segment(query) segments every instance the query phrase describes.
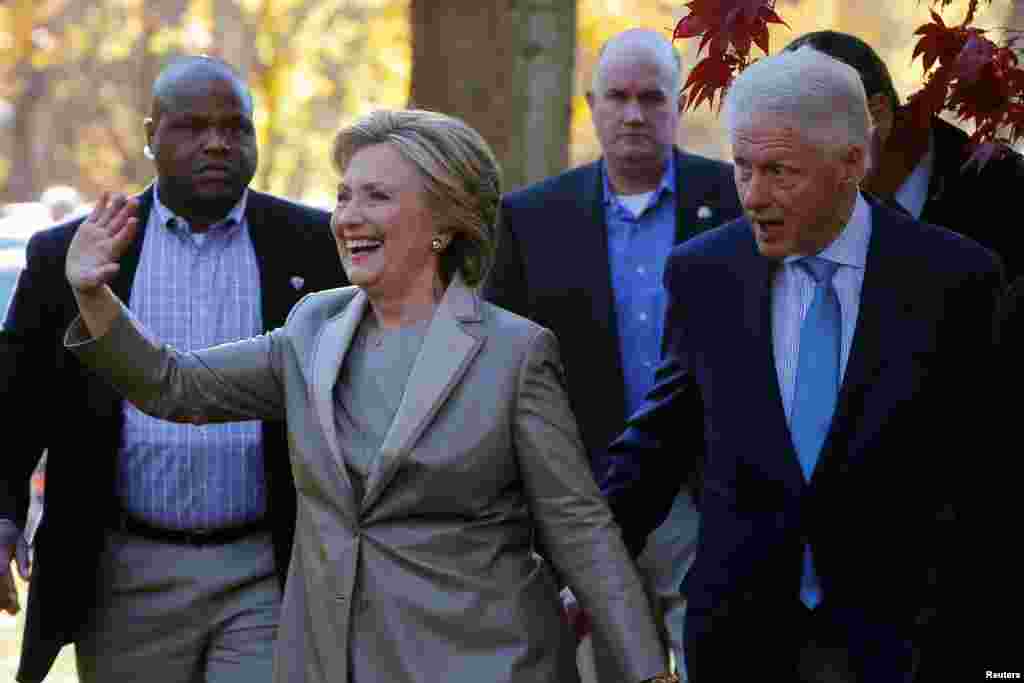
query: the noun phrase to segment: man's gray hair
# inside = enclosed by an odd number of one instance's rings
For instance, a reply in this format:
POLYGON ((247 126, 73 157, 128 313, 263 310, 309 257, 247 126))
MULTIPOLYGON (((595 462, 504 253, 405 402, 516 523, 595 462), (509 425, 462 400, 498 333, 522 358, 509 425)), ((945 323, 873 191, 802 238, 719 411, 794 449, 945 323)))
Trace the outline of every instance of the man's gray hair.
POLYGON ((654 60, 659 62, 664 66, 671 81, 670 88, 673 93, 678 93, 681 86, 682 62, 679 53, 668 38, 660 32, 648 29, 629 29, 613 36, 600 47, 591 80, 591 91, 600 95, 602 77, 606 59, 625 51, 633 52, 644 51, 654 60))
POLYGON ((790 120, 793 126, 805 137, 825 149, 836 150, 851 145, 868 146, 870 134, 870 119, 865 92, 859 74, 851 67, 816 50, 802 49, 790 52, 784 52, 761 59, 745 69, 730 86, 725 96, 723 107, 724 122, 731 139, 735 136, 737 129, 749 126, 763 117, 775 116, 790 120))

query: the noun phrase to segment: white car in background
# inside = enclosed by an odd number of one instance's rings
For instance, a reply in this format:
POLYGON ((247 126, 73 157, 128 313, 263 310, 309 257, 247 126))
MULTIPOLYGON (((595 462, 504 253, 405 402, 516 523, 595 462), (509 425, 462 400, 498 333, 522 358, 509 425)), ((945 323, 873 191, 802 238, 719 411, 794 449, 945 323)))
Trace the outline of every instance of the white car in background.
POLYGON ((0 208, 0 311, 5 313, 19 274, 25 263, 25 249, 30 238, 35 232, 48 226, 52 222, 49 210, 40 202, 26 202, 9 204, 0 208))

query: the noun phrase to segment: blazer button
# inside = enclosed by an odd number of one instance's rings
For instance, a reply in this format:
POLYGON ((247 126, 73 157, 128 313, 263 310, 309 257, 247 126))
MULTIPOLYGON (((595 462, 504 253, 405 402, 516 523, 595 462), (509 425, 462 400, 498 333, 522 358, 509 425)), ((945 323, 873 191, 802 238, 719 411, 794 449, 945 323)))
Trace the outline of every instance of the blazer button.
POLYGON ((335 596, 336 601, 340 602, 344 602, 347 598, 343 595, 339 594, 335 596))

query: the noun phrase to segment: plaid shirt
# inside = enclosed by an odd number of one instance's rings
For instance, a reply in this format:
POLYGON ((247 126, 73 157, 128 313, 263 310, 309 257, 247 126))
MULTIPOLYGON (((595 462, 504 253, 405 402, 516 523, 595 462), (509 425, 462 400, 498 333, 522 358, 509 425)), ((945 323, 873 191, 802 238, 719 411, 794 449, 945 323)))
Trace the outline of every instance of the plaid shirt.
MULTIPOLYGON (((145 233, 140 260, 128 304, 134 315, 161 341, 186 352, 263 333, 259 271, 245 216, 246 193, 223 221, 211 226, 205 234, 193 234, 187 223, 162 204, 154 188, 154 200, 145 233)), ((171 423, 148 417, 125 401, 123 443, 119 461, 119 493, 125 510, 145 522, 168 529, 200 530, 224 528, 255 521, 265 515, 266 499, 260 422, 256 421, 198 426, 171 423)))

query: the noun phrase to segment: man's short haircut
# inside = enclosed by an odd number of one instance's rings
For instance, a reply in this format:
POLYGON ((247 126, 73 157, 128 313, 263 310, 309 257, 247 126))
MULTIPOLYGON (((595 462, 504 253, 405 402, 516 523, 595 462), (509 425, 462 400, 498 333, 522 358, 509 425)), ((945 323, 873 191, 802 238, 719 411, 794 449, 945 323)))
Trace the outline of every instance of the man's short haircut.
POLYGON ((166 109, 183 88, 187 80, 195 78, 221 78, 235 82, 250 112, 253 108, 252 97, 245 79, 232 65, 220 59, 205 55, 190 55, 174 58, 163 68, 153 83, 152 91, 154 115, 158 104, 166 109))
POLYGON ((867 146, 869 140, 870 120, 864 88, 855 69, 816 50, 796 50, 762 58, 744 70, 729 87, 723 105, 723 118, 730 137, 734 138, 737 129, 750 125, 765 117, 776 116, 790 121, 801 134, 824 149, 837 150, 849 145, 867 146))
POLYGON ((656 31, 645 29, 631 29, 622 32, 608 39, 600 48, 591 81, 591 90, 597 95, 600 85, 600 80, 606 54, 610 48, 617 49, 620 43, 629 42, 638 46, 642 45, 654 54, 662 52, 664 57, 672 57, 664 60, 671 70, 672 92, 678 92, 681 87, 682 65, 681 57, 668 38, 656 31))
POLYGON ((783 51, 793 51, 805 46, 813 48, 849 65, 857 71, 862 81, 866 94, 869 98, 882 92, 890 101, 894 111, 899 105, 900 101, 887 66, 873 48, 856 36, 836 31, 825 30, 807 33, 795 39, 785 47, 783 51))

